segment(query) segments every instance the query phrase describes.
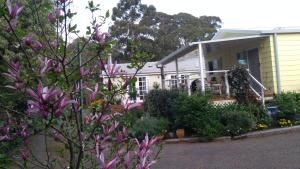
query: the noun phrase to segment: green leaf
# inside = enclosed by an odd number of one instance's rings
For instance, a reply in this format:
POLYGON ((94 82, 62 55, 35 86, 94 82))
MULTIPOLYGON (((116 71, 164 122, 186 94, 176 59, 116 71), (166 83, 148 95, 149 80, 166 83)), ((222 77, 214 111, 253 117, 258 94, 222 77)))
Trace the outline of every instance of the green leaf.
POLYGON ((110 15, 110 13, 108 9, 105 16, 106 16, 107 19, 110 15))

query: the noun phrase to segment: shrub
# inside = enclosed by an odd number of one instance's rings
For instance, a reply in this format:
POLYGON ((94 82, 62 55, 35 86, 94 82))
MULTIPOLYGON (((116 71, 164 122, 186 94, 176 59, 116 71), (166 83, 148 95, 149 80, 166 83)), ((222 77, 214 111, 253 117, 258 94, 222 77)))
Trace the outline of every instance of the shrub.
POLYGON ((160 117, 162 118, 148 117, 142 117, 140 120, 139 118, 130 130, 130 132, 134 138, 142 139, 145 137, 146 133, 151 137, 156 136, 162 134, 166 131, 168 124, 168 123, 167 119, 160 117))
POLYGON ((167 118, 170 123, 174 122, 174 115, 172 111, 172 107, 174 104, 175 100, 179 98, 179 95, 184 94, 184 93, 178 90, 171 90, 159 89, 157 90, 151 90, 148 94, 144 103, 145 109, 145 111, 149 113, 151 116, 155 116, 159 117, 161 116, 167 118))
POLYGON ((222 134, 223 130, 223 126, 220 122, 220 117, 218 113, 213 111, 213 107, 210 100, 212 98, 208 95, 203 95, 199 93, 190 96, 182 95, 177 99, 172 108, 175 115, 175 128, 185 128, 187 131, 197 135, 198 136, 205 137, 209 139, 216 137, 222 134))
POLYGON ((119 119, 120 123, 129 127, 132 127, 138 119, 140 119, 143 115, 144 117, 145 113, 143 109, 141 108, 135 108, 133 109, 132 109, 127 113, 124 115, 119 119))
POLYGON ((243 112, 229 111, 227 112, 222 113, 221 119, 221 123, 224 125, 225 133, 226 134, 231 136, 232 137, 242 134, 250 130, 254 123, 253 118, 249 113, 243 112))
POLYGON ((275 100, 275 102, 278 107, 280 111, 279 117, 276 118, 280 119, 278 118, 284 118, 293 119, 293 117, 296 113, 300 113, 300 94, 296 93, 288 92, 287 93, 283 93, 277 96, 275 100))
POLYGON ((247 103, 249 100, 249 94, 250 89, 249 82, 249 76, 248 71, 244 68, 239 66, 235 66, 233 69, 228 72, 228 78, 229 84, 234 95, 238 103, 247 103))

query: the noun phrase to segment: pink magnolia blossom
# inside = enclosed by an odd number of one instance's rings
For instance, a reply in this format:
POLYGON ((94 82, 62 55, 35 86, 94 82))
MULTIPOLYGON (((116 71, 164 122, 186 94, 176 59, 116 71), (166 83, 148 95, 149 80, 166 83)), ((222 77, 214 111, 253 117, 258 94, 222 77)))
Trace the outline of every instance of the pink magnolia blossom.
POLYGON ((88 69, 86 69, 83 67, 81 67, 80 70, 80 74, 81 78, 83 78, 90 73, 88 69))
POLYGON ((29 33, 28 35, 23 38, 23 40, 25 44, 26 45, 30 47, 31 47, 31 46, 33 43, 33 37, 32 33, 29 33))
POLYGON ((61 3, 65 3, 69 0, 60 0, 61 3))
POLYGON ((41 50, 42 48, 43 50, 43 46, 44 47, 42 43, 38 41, 35 41, 34 46, 31 48, 36 52, 37 52, 41 50))
POLYGON ((56 118, 60 117, 62 114, 62 110, 67 106, 71 104, 76 104, 77 106, 78 102, 75 100, 70 100, 66 98, 68 97, 64 96, 62 97, 56 102, 54 115, 55 115, 56 118))
POLYGON ((98 24, 95 28, 95 40, 99 42, 100 44, 104 44, 107 40, 110 35, 107 33, 101 33, 99 30, 99 26, 98 24))
POLYGON ((136 156, 137 154, 138 162, 136 166, 136 169, 149 169, 151 165, 152 165, 156 162, 151 160, 150 161, 151 149, 157 141, 157 139, 156 137, 149 139, 148 134, 146 134, 145 138, 140 143, 136 138, 137 150, 135 152, 136 156))
POLYGON ((46 56, 45 58, 40 60, 40 68, 39 72, 40 76, 44 76, 44 74, 53 69, 53 61, 52 59, 48 59, 46 56))
POLYGON ((9 126, 6 126, 2 127, 0 134, 1 134, 0 137, 0 143, 2 141, 6 141, 11 140, 11 136, 10 138, 9 133, 10 127, 9 126))
POLYGON ((131 160, 130 159, 130 152, 127 152, 124 158, 124 167, 125 169, 129 169, 131 160))
POLYGON ((19 3, 17 3, 14 5, 13 6, 11 0, 7 0, 6 3, 9 13, 10 18, 13 19, 17 19, 17 18, 19 14, 23 9, 24 7, 19 3))
POLYGON ((95 86, 94 90, 93 90, 89 88, 86 88, 91 91, 91 94, 89 96, 90 101, 95 101, 96 99, 99 88, 97 87, 99 87, 98 84, 98 82, 95 86))
POLYGON ((123 106, 125 111, 128 111, 134 108, 139 107, 143 104, 139 103, 131 103, 127 100, 123 100, 122 102, 122 106, 123 106))
POLYGON ((56 18, 55 18, 51 12, 49 12, 48 15, 48 21, 51 23, 55 23, 56 18))
POLYGON ((5 31, 9 33, 10 32, 16 27, 17 23, 17 19, 19 14, 23 9, 24 7, 19 3, 14 4, 16 5, 12 5, 11 0, 7 0, 6 3, 8 10, 10 18, 9 25, 10 23, 10 27, 8 24, 5 28, 5 31))
POLYGON ((118 132, 116 138, 117 138, 117 142, 120 143, 121 143, 127 140, 128 136, 128 128, 124 127, 123 126, 123 130, 118 132))
POLYGON ((115 121, 116 122, 112 122, 114 123, 109 127, 110 126, 102 126, 103 130, 103 134, 106 136, 108 136, 114 131, 116 131, 114 130, 118 127, 119 123, 115 121))
POLYGON ((120 65, 117 65, 116 61, 112 66, 109 64, 107 64, 106 73, 107 71, 108 76, 112 77, 116 77, 119 73, 119 71, 121 67, 120 65))
POLYGON ((39 112, 46 120, 48 117, 48 115, 50 111, 49 106, 50 102, 54 100, 57 95, 61 95, 59 90, 52 88, 44 87, 41 81, 39 81, 37 91, 35 91, 31 89, 26 89, 26 92, 34 99, 28 101, 28 107, 27 111, 30 116, 32 113, 36 113, 39 112))
POLYGON ((115 156, 117 157, 115 157, 110 161, 106 163, 105 160, 104 154, 102 152, 99 157, 100 168, 105 169, 110 169, 115 168, 118 163, 120 162, 119 157, 115 156))
POLYGON ((20 61, 18 60, 16 60, 14 61, 9 64, 9 68, 8 73, 3 73, 1 74, 5 76, 14 82, 14 86, 9 85, 5 86, 12 89, 21 89, 23 86, 23 84, 20 79, 20 61))
POLYGON ((60 8, 56 8, 55 11, 56 18, 60 17, 61 15, 61 9, 60 8))

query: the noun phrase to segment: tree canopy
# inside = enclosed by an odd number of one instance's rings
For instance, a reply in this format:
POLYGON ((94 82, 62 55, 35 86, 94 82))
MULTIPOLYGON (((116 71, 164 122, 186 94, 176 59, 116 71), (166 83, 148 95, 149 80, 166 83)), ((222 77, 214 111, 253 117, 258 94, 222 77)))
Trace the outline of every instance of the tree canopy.
POLYGON ((199 41, 208 40, 212 38, 219 28, 221 28, 221 19, 216 16, 204 16, 196 17, 187 13, 182 13, 171 15, 161 12, 156 11, 156 8, 152 5, 147 6, 139 0, 120 0, 116 7, 113 10, 112 19, 114 23, 110 28, 111 34, 113 39, 119 39, 120 41, 115 44, 115 53, 116 59, 120 61, 126 61, 130 60, 132 48, 130 42, 133 41, 138 42, 139 46, 145 51, 149 52, 153 55, 152 60, 158 60, 162 58, 178 48, 194 41, 199 41))

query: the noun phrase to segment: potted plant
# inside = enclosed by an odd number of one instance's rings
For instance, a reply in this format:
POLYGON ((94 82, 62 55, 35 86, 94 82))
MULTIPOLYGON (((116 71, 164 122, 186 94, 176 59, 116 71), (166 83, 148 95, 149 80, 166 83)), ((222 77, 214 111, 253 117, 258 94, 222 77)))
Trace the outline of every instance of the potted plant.
POLYGON ((184 138, 185 136, 185 130, 182 128, 180 128, 176 130, 176 136, 179 138, 184 138))

